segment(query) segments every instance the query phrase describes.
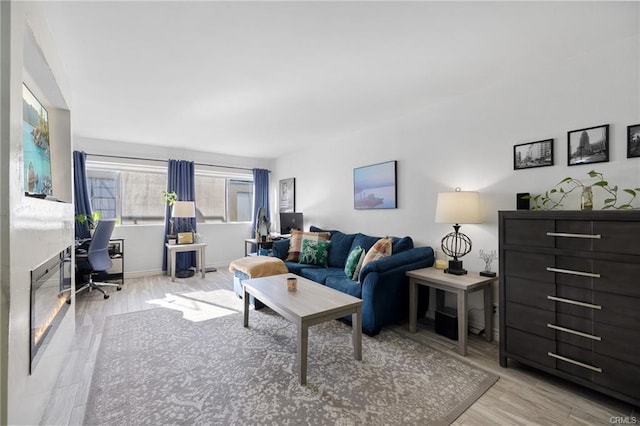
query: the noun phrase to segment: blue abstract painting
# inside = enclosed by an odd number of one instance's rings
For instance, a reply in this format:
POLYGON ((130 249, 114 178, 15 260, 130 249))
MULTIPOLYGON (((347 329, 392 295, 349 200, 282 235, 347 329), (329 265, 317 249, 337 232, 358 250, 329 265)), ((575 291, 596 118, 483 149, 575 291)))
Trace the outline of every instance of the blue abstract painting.
POLYGON ((358 210, 361 209, 388 209, 397 208, 396 167, 396 161, 388 161, 390 162, 381 163, 354 169, 354 208, 358 210))

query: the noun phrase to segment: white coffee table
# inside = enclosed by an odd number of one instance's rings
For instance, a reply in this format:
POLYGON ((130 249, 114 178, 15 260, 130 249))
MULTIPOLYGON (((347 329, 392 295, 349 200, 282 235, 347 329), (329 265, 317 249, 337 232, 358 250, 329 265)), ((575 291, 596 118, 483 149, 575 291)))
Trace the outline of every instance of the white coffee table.
POLYGON ((354 350, 354 356, 356 360, 362 360, 362 300, 293 274, 281 274, 272 276, 243 280, 244 296, 244 310, 243 323, 244 327, 248 327, 249 317, 249 295, 253 296, 297 326, 297 349, 299 384, 306 385, 308 339, 308 328, 313 325, 342 317, 352 314, 352 339, 354 350), (287 291, 286 277, 297 277, 297 291, 287 291))

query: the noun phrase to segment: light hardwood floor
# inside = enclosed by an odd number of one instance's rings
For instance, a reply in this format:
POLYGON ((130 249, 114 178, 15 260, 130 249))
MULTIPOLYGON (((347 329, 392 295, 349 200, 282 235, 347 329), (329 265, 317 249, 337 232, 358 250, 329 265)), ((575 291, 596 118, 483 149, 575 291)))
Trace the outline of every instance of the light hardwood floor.
MULTIPOLYGON (((467 361, 501 376, 499 381, 455 421, 454 425, 510 425, 514 424, 603 425, 612 424, 616 418, 636 418, 640 423, 640 411, 635 407, 519 364, 511 363, 509 368, 501 368, 498 363, 498 346, 496 342, 489 343, 481 337, 469 335, 467 361)), ((99 348, 105 319, 107 316, 159 307, 147 301, 162 298, 169 294, 222 289, 233 290, 233 279, 231 273, 222 268, 215 272, 209 272, 204 279, 198 275, 187 279, 177 279, 173 283, 166 275, 127 280, 121 292, 109 287, 110 299, 104 300, 99 292, 81 294, 76 297, 76 334, 69 353, 66 367, 62 370, 41 423, 45 425, 82 425, 92 373, 99 348)), ((457 358, 463 358, 456 353, 457 343, 434 333, 429 320, 419 321, 417 333, 412 336, 457 358)), ((397 331, 408 335, 408 323, 391 326, 397 331)))

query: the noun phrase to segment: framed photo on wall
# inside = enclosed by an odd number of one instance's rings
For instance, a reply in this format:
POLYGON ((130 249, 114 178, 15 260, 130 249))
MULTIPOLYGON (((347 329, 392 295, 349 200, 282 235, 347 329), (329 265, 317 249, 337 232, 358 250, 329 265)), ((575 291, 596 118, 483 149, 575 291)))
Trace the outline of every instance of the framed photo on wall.
POLYGON ((627 158, 640 157, 640 123, 635 125, 631 125, 627 127, 627 158))
POLYGON ((570 131, 568 133, 568 166, 576 165, 597 163, 609 161, 609 124, 570 131))
POLYGON ((287 178, 279 181, 279 212, 295 212, 295 178, 287 178))
POLYGON ((390 209, 397 208, 396 165, 396 160, 383 163, 360 167, 354 169, 354 208, 357 210, 372 209, 390 209))
POLYGON ((538 167, 551 166, 554 164, 553 159, 553 139, 549 139, 517 145, 514 146, 514 155, 513 159, 514 165, 514 170, 538 167))

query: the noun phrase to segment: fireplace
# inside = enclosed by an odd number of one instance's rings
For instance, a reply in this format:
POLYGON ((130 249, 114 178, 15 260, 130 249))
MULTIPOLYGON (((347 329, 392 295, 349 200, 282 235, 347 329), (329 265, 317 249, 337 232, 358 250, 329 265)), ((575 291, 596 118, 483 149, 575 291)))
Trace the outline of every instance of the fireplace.
POLYGON ((71 300, 72 285, 71 280, 71 246, 46 261, 31 271, 30 335, 30 354, 31 360, 29 373, 31 374, 67 311, 71 300))

